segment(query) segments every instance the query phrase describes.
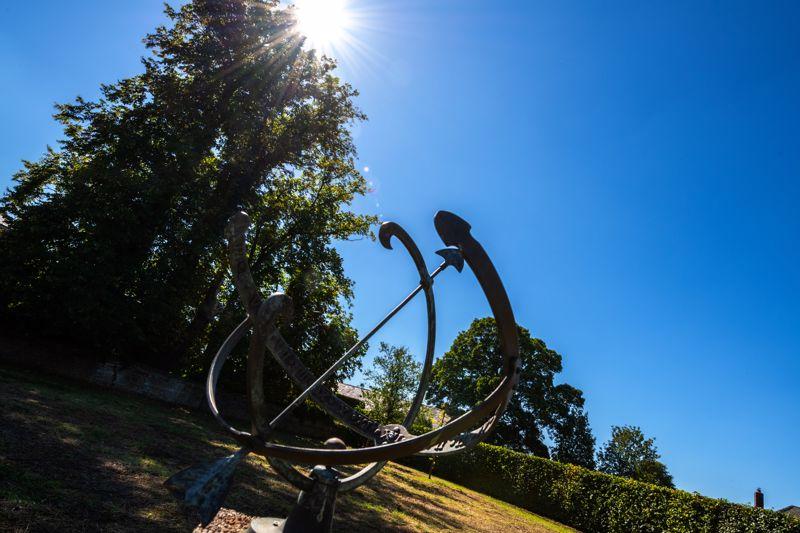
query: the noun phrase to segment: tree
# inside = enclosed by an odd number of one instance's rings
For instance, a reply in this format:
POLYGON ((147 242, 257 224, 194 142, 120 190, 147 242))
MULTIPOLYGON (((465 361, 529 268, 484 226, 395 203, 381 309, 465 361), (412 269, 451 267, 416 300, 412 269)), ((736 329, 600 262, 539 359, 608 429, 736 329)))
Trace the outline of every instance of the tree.
POLYGON ((18 328, 95 347, 101 353, 186 372, 207 366, 207 358, 244 312, 236 305, 222 240, 225 221, 236 210, 245 209, 256 223, 249 243, 254 275, 266 293, 281 287, 296 300, 296 317, 284 333, 310 356, 306 364, 320 371, 355 338, 346 307, 353 293, 332 240, 367 236, 375 219, 346 210, 354 197, 367 191, 365 181, 355 168, 350 126, 365 117, 351 102, 357 91, 334 75, 335 62, 302 48, 302 39, 293 29, 293 10, 280 8, 278 0, 193 0, 177 9, 165 7, 172 24, 158 28, 144 40, 152 55, 143 59, 144 73, 103 87, 100 100, 58 104, 55 117, 63 126, 64 140, 14 176, 16 184, 0 200, 0 213, 8 227, 0 236, 0 319, 18 328))
MULTIPOLYGON (((512 449, 547 457, 552 454, 545 442, 545 437, 550 436, 555 443, 552 455, 560 460, 589 467, 593 466, 594 442, 583 406, 584 399, 581 391, 567 384, 554 384, 554 376, 562 370, 562 357, 556 352, 548 348, 542 340, 532 338, 528 329, 518 327, 520 344, 521 368, 519 384, 514 396, 489 441, 512 449)), ((467 330, 459 333, 449 351, 433 365, 428 401, 447 405, 450 416, 457 416, 483 400, 501 381, 503 361, 495 322, 493 318, 475 319, 467 330)))
MULTIPOLYGON (((406 347, 396 347, 383 342, 379 346, 380 354, 374 358, 374 368, 365 372, 368 382, 368 388, 365 392, 366 410, 370 417, 382 424, 403 422, 418 386, 422 365, 415 361, 406 347)), ((414 425, 409 429, 413 432, 421 429, 426 432, 431 426, 430 415, 421 408, 414 425)))
POLYGON ((652 484, 674 488, 673 476, 668 472, 666 465, 659 461, 643 461, 637 466, 634 479, 652 484))
POLYGON ((551 458, 560 462, 573 464, 594 470, 596 464, 594 459, 595 439, 589 426, 588 416, 582 409, 574 411, 564 418, 562 423, 555 432, 555 445, 551 450, 551 458))
POLYGON ((673 487, 672 477, 668 472, 665 465, 658 461, 660 456, 654 443, 654 438, 646 438, 640 428, 635 426, 613 426, 611 439, 602 446, 598 453, 598 464, 600 470, 607 473, 665 486, 673 487))
POLYGON ((417 415, 409 430, 413 435, 421 435, 430 431, 433 429, 434 419, 434 412, 427 406, 421 405, 417 415))

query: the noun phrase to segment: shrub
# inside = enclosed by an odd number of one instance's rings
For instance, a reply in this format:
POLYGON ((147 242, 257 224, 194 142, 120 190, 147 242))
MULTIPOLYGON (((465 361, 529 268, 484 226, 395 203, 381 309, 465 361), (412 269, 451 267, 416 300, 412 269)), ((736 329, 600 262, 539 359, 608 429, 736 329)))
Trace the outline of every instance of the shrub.
MULTIPOLYGON (((437 459, 434 470, 436 475, 587 532, 660 532, 693 533, 697 532, 800 533, 800 520, 773 511, 753 508, 677 490, 610 475, 481 443, 474 450, 437 459)), ((427 471, 430 463, 422 457, 411 457, 402 462, 427 471)))

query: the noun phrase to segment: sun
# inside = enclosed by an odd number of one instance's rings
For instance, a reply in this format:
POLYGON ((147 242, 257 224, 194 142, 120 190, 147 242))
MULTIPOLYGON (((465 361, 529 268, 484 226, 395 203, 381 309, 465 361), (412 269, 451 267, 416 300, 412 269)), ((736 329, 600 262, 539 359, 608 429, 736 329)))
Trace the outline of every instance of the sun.
POLYGON ((328 54, 346 42, 353 22, 352 15, 348 8, 347 0, 295 0, 294 4, 297 21, 297 31, 306 38, 306 45, 328 54))

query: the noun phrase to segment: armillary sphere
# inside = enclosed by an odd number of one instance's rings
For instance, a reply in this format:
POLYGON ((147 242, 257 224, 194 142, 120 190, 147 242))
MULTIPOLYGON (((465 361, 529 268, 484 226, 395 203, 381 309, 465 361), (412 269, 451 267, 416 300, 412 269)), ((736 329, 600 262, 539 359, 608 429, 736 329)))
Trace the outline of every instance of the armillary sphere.
POLYGON ((279 474, 301 491, 297 504, 286 519, 254 519, 250 531, 318 532, 331 530, 337 493, 355 489, 376 475, 388 460, 413 455, 436 457, 466 450, 483 440, 494 427, 507 406, 518 380, 519 350, 516 324, 508 297, 496 269, 482 246, 470 233, 471 225, 453 213, 441 211, 434 217, 434 226, 447 248, 437 251, 444 261, 430 274, 419 249, 405 230, 394 222, 383 223, 379 231, 379 242, 389 250, 393 236, 402 243, 409 254, 420 276, 420 284, 366 335, 320 376, 315 377, 281 335, 276 324, 278 319, 291 320, 292 304, 289 296, 277 292, 264 299, 253 280, 246 257, 245 234, 250 224, 249 216, 241 212, 231 217, 226 230, 230 262, 235 286, 248 316, 227 338, 213 360, 207 377, 206 396, 212 415, 242 447, 236 453, 216 461, 188 468, 172 476, 165 484, 188 506, 197 510, 204 525, 211 521, 221 507, 235 467, 249 453, 261 454, 279 474), (497 388, 471 410, 422 435, 413 435, 407 430, 416 418, 426 392, 434 355, 436 326, 433 279, 450 265, 461 272, 464 262, 471 268, 489 303, 498 328, 504 374, 497 388), (380 424, 354 409, 323 385, 368 339, 420 292, 424 292, 427 305, 427 347, 419 387, 402 424, 380 424), (281 420, 310 397, 330 415, 374 444, 367 447, 350 449, 339 439, 329 439, 322 448, 305 448, 276 443, 272 437, 281 420), (247 363, 247 386, 251 425, 249 432, 234 428, 220 415, 215 394, 222 367, 235 346, 252 328, 247 363), (263 366, 266 349, 303 392, 275 417, 268 421, 263 384, 263 366), (332 466, 368 464, 365 468, 346 478, 332 466), (308 474, 298 470, 297 463, 317 465, 308 474))

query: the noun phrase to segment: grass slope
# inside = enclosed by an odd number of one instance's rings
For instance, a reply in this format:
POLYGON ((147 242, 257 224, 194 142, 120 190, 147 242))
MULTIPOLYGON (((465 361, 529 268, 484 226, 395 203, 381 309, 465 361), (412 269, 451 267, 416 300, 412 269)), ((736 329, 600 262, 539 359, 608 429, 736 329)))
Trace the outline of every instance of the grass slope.
MULTIPOLYGON (((0 531, 189 531, 195 526, 161 485, 168 476, 189 464, 220 457, 234 449, 208 416, 193 414, 185 409, 23 371, 0 368, 0 531)), ((373 531, 434 531, 447 530, 543 532, 565 532, 574 530, 492 498, 399 465, 389 464, 379 476, 355 491, 344 494, 338 499, 336 530, 351 533, 373 531)), ((242 531, 254 515, 286 516, 296 497, 296 491, 271 471, 262 457, 250 456, 240 470, 225 507, 206 531, 242 531)))

